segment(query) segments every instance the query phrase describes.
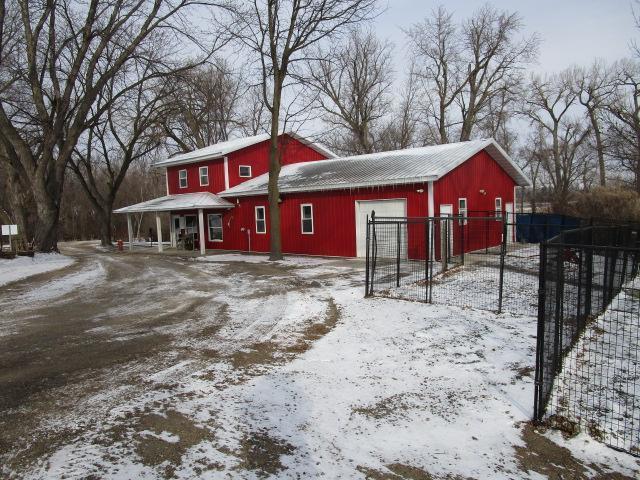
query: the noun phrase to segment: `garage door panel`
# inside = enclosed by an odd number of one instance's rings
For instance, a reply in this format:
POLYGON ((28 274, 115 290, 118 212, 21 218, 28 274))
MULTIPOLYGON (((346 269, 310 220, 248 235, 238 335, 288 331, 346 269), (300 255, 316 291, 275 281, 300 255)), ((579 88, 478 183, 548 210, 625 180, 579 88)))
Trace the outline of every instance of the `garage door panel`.
POLYGON ((356 201, 356 229, 357 257, 364 257, 366 254, 366 226, 367 216, 371 216, 372 211, 375 211, 376 217, 406 217, 407 206, 406 199, 391 199, 387 200, 376 200, 356 201))

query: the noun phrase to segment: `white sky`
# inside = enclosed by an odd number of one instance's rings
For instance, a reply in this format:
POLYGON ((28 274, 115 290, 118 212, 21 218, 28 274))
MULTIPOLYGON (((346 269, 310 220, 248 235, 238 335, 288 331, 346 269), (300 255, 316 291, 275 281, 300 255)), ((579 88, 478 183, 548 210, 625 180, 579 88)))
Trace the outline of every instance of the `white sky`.
POLYGON ((629 44, 632 39, 640 36, 634 25, 631 9, 632 0, 496 0, 487 2, 483 0, 453 0, 443 1, 421 0, 381 0, 388 3, 386 11, 375 20, 373 27, 379 36, 388 39, 394 43, 398 57, 396 67, 398 77, 402 76, 402 71, 406 63, 406 39, 401 29, 419 21, 430 15, 431 11, 441 4, 454 13, 456 21, 467 17, 475 10, 484 4, 489 3, 499 9, 519 12, 523 18, 526 33, 538 32, 542 40, 538 65, 533 68, 541 73, 557 71, 574 64, 587 65, 597 58, 613 61, 629 55, 629 44))

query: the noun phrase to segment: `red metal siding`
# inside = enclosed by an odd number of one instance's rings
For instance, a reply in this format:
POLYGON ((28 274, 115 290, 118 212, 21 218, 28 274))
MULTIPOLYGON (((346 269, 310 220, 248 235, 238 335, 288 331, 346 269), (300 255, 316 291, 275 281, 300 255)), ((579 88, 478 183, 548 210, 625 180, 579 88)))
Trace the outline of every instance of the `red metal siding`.
MULTIPOLYGON (((282 240, 284 253, 356 257, 356 219, 355 202, 359 200, 407 199, 407 216, 412 217, 427 217, 428 193, 426 184, 409 185, 335 191, 283 194, 281 207, 282 240), (300 204, 313 204, 314 234, 306 235, 301 233, 300 204)), ((503 200, 503 205, 513 201, 514 182, 499 165, 485 152, 480 152, 434 184, 434 202, 436 216, 440 213, 440 204, 453 204, 454 214, 458 214, 458 197, 467 198, 468 210, 479 210, 494 211, 494 198, 500 196, 503 200)), ((248 229, 251 237, 251 252, 269 252, 270 229, 267 196, 227 199, 236 205, 232 210, 221 212, 205 211, 205 228, 208 213, 223 213, 223 242, 209 242, 207 233, 206 248, 217 249, 249 251, 248 229), (255 206, 264 206, 266 211, 267 234, 256 234, 255 221, 255 206)), ((425 258, 425 229, 423 224, 414 224, 407 227, 408 250, 409 258, 425 258)), ((469 250, 480 248, 488 242, 485 236, 476 240, 471 220, 465 229, 466 240, 471 240, 469 250)), ((501 222, 489 221, 490 227, 489 243, 496 245, 500 243, 501 222)), ((455 250, 459 250, 459 235, 454 232, 455 250)), ((436 238, 436 249, 439 243, 436 238)))
POLYGON ((222 159, 216 159, 195 163, 168 167, 166 172, 169 190, 169 194, 180 194, 207 191, 213 193, 217 193, 225 189, 224 180, 224 168, 222 159), (209 186, 200 186, 199 169, 202 166, 208 166, 209 186), (187 170, 187 188, 179 188, 179 170, 187 170))
MULTIPOLYGON (((205 191, 216 193, 225 190, 224 171, 224 158, 211 160, 194 163, 168 167, 166 172, 169 190, 169 194, 191 193, 205 191), (200 166, 209 166, 209 186, 200 186, 199 171, 200 166), (179 188, 179 170, 187 170, 188 187, 184 188, 179 188)), ((269 154, 269 142, 265 141, 228 154, 229 188, 268 172, 269 154), (248 165, 252 167, 252 178, 239 177, 239 165, 248 165)), ((283 135, 280 140, 283 148, 282 165, 327 159, 324 155, 299 141, 287 135, 283 135)))
MULTIPOLYGON (((282 196, 281 211, 282 237, 283 251, 287 253, 352 257, 356 256, 356 219, 355 204, 356 200, 406 199, 408 216, 425 216, 427 212, 427 197, 425 185, 411 185, 407 186, 373 188, 367 189, 288 194, 282 196), (313 204, 314 233, 309 235, 301 233, 300 204, 313 204), (423 193, 418 193, 416 189, 423 189, 423 193)), ((269 252, 270 229, 267 196, 239 198, 240 202, 230 199, 237 206, 223 215, 224 242, 207 242, 206 247, 211 249, 248 250, 247 227, 251 232, 251 251, 269 252), (266 206, 267 234, 255 234, 255 206, 266 206)))
MULTIPOLYGON (((452 204, 454 215, 459 215, 458 198, 466 198, 470 217, 493 215, 496 197, 502 198, 503 216, 506 203, 513 202, 515 182, 493 158, 487 152, 483 151, 475 155, 440 179, 434 185, 434 200, 435 214, 440 216, 440 206, 444 204, 452 204)), ((471 251, 500 244, 502 232, 502 223, 494 220, 469 220, 464 231, 466 250, 471 251)), ((454 228, 454 253, 459 253, 460 247, 459 241, 461 236, 457 224, 454 228)))
MULTIPOLYGON (((228 155, 229 175, 229 186, 233 187, 251 178, 239 177, 239 165, 248 165, 252 167, 252 178, 254 178, 268 172, 269 158, 269 142, 265 141, 260 143, 232 153, 228 155)), ((325 156, 310 147, 287 135, 281 136, 282 158, 282 165, 327 159, 325 156)))

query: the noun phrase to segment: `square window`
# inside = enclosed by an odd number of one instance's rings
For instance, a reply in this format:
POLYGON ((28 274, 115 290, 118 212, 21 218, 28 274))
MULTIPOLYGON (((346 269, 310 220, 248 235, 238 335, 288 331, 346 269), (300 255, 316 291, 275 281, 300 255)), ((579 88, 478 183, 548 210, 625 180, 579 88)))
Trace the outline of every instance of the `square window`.
POLYGON ((239 167, 239 176, 243 178, 248 178, 252 176, 251 166, 241 165, 239 167))

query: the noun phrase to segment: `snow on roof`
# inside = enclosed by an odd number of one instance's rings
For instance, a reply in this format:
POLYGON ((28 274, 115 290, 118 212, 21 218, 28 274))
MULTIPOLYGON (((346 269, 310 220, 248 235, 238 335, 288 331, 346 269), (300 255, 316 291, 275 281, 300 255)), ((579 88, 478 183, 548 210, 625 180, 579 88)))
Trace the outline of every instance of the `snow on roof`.
MULTIPOLYGON (((375 186, 406 184, 437 180, 480 151, 486 150, 520 186, 526 186, 531 183, 522 171, 493 139, 487 139, 400 150, 312 162, 293 164, 282 167, 279 179, 280 192, 314 191, 375 186)), ((219 193, 223 197, 246 196, 267 193, 268 181, 268 173, 219 193)))
POLYGON ((215 194, 208 192, 193 193, 170 195, 153 199, 133 205, 114 210, 114 213, 161 212, 159 211, 187 210, 205 208, 233 208, 233 204, 215 194))
MULTIPOLYGON (((154 167, 162 167, 183 164, 212 159, 220 158, 228 154, 259 143, 269 140, 271 135, 267 134, 255 135, 257 136, 240 138, 221 142, 204 148, 181 154, 172 157, 155 163, 154 167)), ((319 143, 315 142, 308 138, 293 132, 286 132, 286 134, 306 145, 329 158, 336 158, 334 153, 319 143)))

